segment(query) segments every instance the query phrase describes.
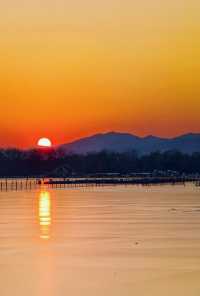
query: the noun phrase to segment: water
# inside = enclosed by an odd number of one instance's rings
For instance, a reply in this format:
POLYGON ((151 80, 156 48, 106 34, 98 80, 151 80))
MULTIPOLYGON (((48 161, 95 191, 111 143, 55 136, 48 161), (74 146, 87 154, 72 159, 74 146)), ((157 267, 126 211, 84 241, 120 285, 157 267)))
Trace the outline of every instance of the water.
POLYGON ((71 189, 51 189, 45 188, 32 190, 0 192, 0 296, 28 296, 105 295, 113 296, 118 295, 172 295, 200 295, 200 188, 190 184, 186 186, 147 186, 83 187, 71 189))

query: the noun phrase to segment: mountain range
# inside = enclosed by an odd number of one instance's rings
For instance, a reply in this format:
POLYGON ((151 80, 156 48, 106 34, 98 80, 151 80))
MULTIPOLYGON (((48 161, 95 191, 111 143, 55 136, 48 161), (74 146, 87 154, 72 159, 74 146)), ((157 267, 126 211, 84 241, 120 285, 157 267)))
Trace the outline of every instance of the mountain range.
POLYGON ((107 133, 99 134, 77 140, 73 142, 61 145, 58 149, 67 154, 85 154, 94 152, 109 151, 123 153, 123 152, 136 151, 139 155, 146 154, 157 151, 161 151, 162 152, 172 150, 177 150, 184 153, 191 154, 195 152, 200 152, 200 134, 191 133, 183 135, 173 138, 162 138, 150 135, 146 137, 139 137, 132 134, 126 133, 111 132, 107 133))

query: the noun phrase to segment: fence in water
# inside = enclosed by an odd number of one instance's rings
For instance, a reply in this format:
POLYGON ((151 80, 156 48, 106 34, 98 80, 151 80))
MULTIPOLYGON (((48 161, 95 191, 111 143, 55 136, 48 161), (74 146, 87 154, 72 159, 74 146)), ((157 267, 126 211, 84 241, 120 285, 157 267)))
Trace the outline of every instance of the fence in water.
POLYGON ((61 188, 93 186, 106 186, 123 185, 142 185, 146 186, 149 185, 172 184, 172 185, 179 184, 184 184, 188 182, 193 182, 196 186, 200 186, 200 179, 192 177, 145 177, 141 178, 129 177, 114 177, 110 178, 107 177, 103 178, 0 178, 0 191, 5 191, 12 190, 16 191, 21 190, 30 190, 44 187, 51 188, 61 188))
POLYGON ((30 190, 32 189, 40 186, 37 178, 0 178, 0 191, 16 190, 26 190, 24 189, 30 190))

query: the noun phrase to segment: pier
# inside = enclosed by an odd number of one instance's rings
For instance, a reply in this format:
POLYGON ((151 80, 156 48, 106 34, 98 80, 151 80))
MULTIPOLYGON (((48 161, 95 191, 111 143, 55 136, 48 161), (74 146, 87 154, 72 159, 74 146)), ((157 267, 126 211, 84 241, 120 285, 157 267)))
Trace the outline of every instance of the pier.
POLYGON ((180 184, 184 185, 185 183, 192 182, 199 187, 200 185, 200 179, 192 177, 106 177, 96 178, 92 177, 84 178, 85 177, 77 178, 52 178, 42 177, 38 178, 35 177, 31 178, 0 178, 0 191, 4 191, 13 190, 11 191, 26 190, 39 189, 43 187, 52 188, 61 188, 97 186, 104 186, 127 185, 141 185, 146 186, 151 185, 172 184, 170 185, 180 184))
POLYGON ((91 185, 95 186, 108 185, 143 185, 170 184, 174 185, 175 184, 183 184, 183 185, 187 182, 197 182, 197 180, 193 178, 185 177, 148 177, 138 178, 124 177, 122 178, 70 178, 57 180, 51 179, 44 181, 44 185, 45 184, 53 188, 59 187, 63 187, 71 185, 78 186, 83 186, 83 185, 87 186, 91 185))

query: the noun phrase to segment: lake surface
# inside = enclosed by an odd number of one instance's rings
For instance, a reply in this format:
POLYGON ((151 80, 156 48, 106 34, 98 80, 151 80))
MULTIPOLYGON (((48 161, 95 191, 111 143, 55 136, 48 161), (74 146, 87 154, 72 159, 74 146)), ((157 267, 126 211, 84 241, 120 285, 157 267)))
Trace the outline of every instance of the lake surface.
POLYGON ((100 295, 119 296, 134 295, 151 296, 163 295, 178 296, 188 295, 193 296, 200 295, 200 188, 188 183, 185 187, 181 185, 149 186, 145 187, 139 186, 87 187, 60 189, 55 190, 45 188, 28 191, 16 191, 0 192, 0 296, 48 296, 85 295, 89 296, 100 295))

